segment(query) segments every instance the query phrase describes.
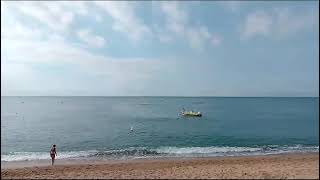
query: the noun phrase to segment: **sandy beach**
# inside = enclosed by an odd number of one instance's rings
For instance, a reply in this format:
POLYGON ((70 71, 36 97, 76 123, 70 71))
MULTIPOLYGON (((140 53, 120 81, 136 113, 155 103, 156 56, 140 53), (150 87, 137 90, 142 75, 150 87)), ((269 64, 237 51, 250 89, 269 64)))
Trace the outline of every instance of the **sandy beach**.
POLYGON ((240 157, 222 157, 208 158, 186 159, 171 159, 149 160, 141 160, 119 161, 114 162, 102 161, 94 163, 72 163, 68 164, 64 163, 53 166, 13 167, 1 168, 1 178, 62 178, 126 178, 130 179, 139 178, 188 178, 256 178, 260 179, 265 178, 287 179, 294 178, 306 178, 319 179, 319 153, 301 153, 299 154, 289 154, 240 157))

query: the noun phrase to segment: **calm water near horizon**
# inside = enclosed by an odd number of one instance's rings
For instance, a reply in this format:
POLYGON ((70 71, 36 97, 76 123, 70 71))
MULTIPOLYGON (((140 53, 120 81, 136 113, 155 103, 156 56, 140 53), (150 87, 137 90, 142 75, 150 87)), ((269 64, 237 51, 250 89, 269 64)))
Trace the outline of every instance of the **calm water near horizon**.
POLYGON ((15 97, 1 96, 1 161, 50 159, 49 152, 52 144, 57 144, 58 158, 87 159, 121 159, 167 157, 191 157, 232 156, 268 154, 274 154, 290 152, 319 152, 319 98, 288 98, 250 97, 246 98, 228 97, 15 97), (202 117, 179 117, 178 113, 183 109, 200 111, 204 113, 202 117), (129 132, 132 126, 133 131, 129 132))

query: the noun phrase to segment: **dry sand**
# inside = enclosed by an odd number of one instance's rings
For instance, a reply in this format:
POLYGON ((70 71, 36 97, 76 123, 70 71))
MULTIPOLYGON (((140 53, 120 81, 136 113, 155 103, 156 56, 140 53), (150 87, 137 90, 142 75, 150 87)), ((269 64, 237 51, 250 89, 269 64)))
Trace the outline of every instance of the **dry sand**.
POLYGON ((106 161, 98 163, 70 164, 51 166, 45 166, 18 168, 13 168, 1 169, 1 178, 64 178, 102 178, 106 179, 121 178, 126 178, 130 179, 139 178, 164 178, 168 179, 177 178, 193 178, 216 178, 220 179, 225 178, 256 178, 260 179, 265 178, 270 179, 274 178, 278 179, 291 178, 306 178, 319 179, 319 153, 302 153, 298 154, 291 154, 241 157, 227 157, 205 158, 192 159, 142 160, 120 161, 111 163, 106 161))

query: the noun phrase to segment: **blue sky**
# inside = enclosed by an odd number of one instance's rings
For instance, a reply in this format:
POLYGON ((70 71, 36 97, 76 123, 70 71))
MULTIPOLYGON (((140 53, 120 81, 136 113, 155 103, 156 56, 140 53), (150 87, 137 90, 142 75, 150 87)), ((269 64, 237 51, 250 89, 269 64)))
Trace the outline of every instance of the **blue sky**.
POLYGON ((27 2, 1 2, 1 95, 29 95, 82 96, 191 96, 319 96, 319 1, 272 2, 254 1, 207 1, 203 2, 191 1, 168 2, 164 1, 145 1, 129 2, 103 1, 91 2, 87 1, 27 2))

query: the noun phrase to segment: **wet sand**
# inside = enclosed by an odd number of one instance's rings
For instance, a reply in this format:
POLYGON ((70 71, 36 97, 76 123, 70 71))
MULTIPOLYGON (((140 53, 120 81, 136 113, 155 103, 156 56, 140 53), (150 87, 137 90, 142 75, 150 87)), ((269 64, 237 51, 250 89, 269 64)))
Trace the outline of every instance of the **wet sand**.
POLYGON ((102 178, 106 179, 111 178, 131 179, 138 178, 140 179, 145 178, 163 178, 167 179, 178 178, 191 179, 200 178, 244 178, 269 179, 306 178, 319 179, 319 153, 298 153, 296 154, 268 155, 262 156, 230 157, 201 158, 191 159, 167 159, 116 161, 65 161, 57 159, 57 165, 53 166, 47 166, 48 162, 44 161, 40 164, 14 163, 1 169, 1 178, 39 178, 44 179, 51 178, 102 178))

